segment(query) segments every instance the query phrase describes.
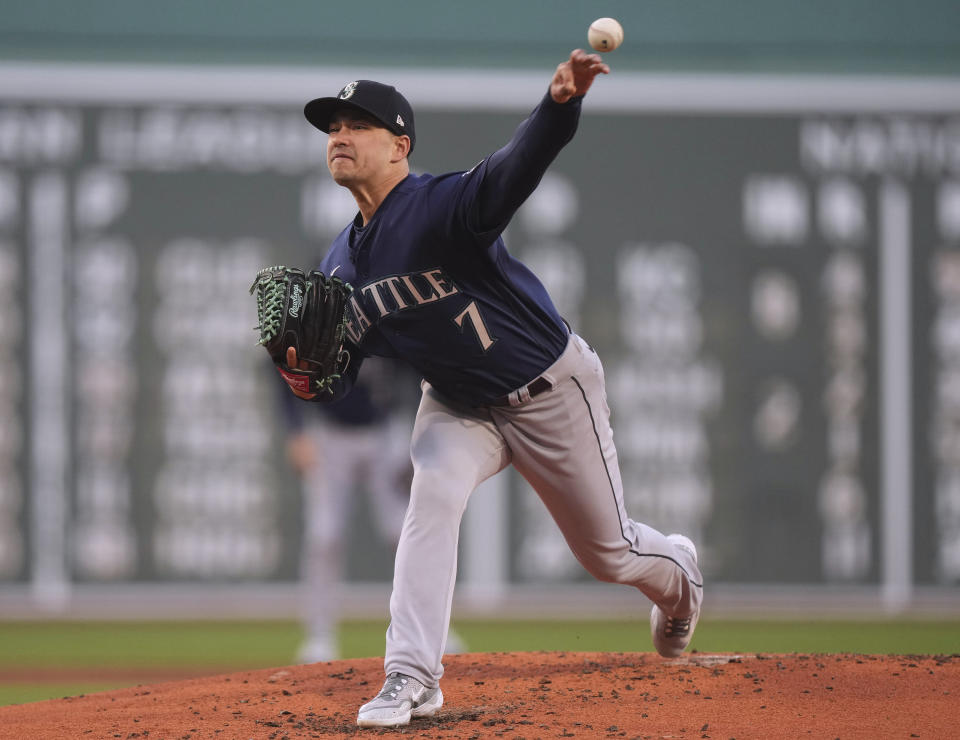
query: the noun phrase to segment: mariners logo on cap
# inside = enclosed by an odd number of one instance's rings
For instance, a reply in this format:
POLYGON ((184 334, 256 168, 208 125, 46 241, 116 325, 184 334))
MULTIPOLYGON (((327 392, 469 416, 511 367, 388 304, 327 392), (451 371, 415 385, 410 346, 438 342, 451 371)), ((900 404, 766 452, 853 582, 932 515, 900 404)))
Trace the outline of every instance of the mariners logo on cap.
POLYGON ((339 95, 339 99, 344 100, 349 99, 355 92, 358 85, 358 81, 354 81, 347 84, 341 91, 339 95))

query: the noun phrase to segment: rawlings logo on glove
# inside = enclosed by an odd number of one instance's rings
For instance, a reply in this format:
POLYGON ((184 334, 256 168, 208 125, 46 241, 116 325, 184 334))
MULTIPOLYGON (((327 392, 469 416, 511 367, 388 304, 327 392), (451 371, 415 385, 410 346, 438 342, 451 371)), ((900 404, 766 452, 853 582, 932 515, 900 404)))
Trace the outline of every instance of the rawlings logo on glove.
POLYGON ((265 347, 281 375, 290 387, 299 394, 333 393, 333 382, 339 378, 349 362, 349 353, 343 348, 346 323, 346 304, 352 290, 351 286, 338 278, 328 277, 316 269, 308 273, 300 269, 274 265, 259 271, 249 291, 256 296, 260 337, 259 344, 265 347), (296 351, 297 367, 291 367, 287 362, 287 351, 291 346, 296 351))

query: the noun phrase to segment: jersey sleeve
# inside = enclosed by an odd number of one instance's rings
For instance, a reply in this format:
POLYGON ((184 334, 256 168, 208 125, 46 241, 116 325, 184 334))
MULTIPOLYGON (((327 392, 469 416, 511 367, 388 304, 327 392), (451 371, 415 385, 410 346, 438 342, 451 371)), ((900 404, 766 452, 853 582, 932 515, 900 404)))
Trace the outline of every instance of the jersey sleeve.
POLYGON ((582 95, 564 103, 556 103, 548 92, 528 118, 521 123, 509 142, 462 176, 464 189, 460 207, 467 227, 483 244, 492 241, 503 231, 516 211, 536 188, 547 169, 562 149, 574 137, 581 112, 582 95))

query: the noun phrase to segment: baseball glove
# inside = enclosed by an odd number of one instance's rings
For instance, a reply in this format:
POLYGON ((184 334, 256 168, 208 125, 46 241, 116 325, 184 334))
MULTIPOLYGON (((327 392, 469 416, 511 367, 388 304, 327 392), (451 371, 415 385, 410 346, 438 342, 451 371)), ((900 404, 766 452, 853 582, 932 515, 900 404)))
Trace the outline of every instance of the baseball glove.
POLYGON ((349 362, 349 353, 343 348, 346 323, 346 303, 352 291, 351 286, 338 278, 326 276, 316 269, 308 273, 296 268, 273 265, 258 272, 249 292, 256 297, 260 337, 258 344, 265 347, 281 375, 291 388, 302 393, 333 393, 333 382, 339 378, 349 362), (288 346, 296 349, 299 367, 288 366, 286 354, 288 346))

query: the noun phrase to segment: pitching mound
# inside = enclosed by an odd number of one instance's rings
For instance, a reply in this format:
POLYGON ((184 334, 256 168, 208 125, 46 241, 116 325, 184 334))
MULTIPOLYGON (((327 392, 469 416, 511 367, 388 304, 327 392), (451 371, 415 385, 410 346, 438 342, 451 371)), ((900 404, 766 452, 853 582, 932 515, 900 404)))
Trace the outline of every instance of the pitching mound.
POLYGON ((192 679, 0 708, 0 738, 139 738, 147 740, 201 738, 330 738, 393 733, 426 738, 601 738, 880 738, 955 738, 960 718, 960 656, 768 655, 693 654, 677 660, 663 660, 650 653, 540 653, 448 655, 442 687, 447 701, 438 715, 397 730, 361 730, 354 725, 357 707, 378 692, 383 680, 381 658, 341 661, 192 679))

